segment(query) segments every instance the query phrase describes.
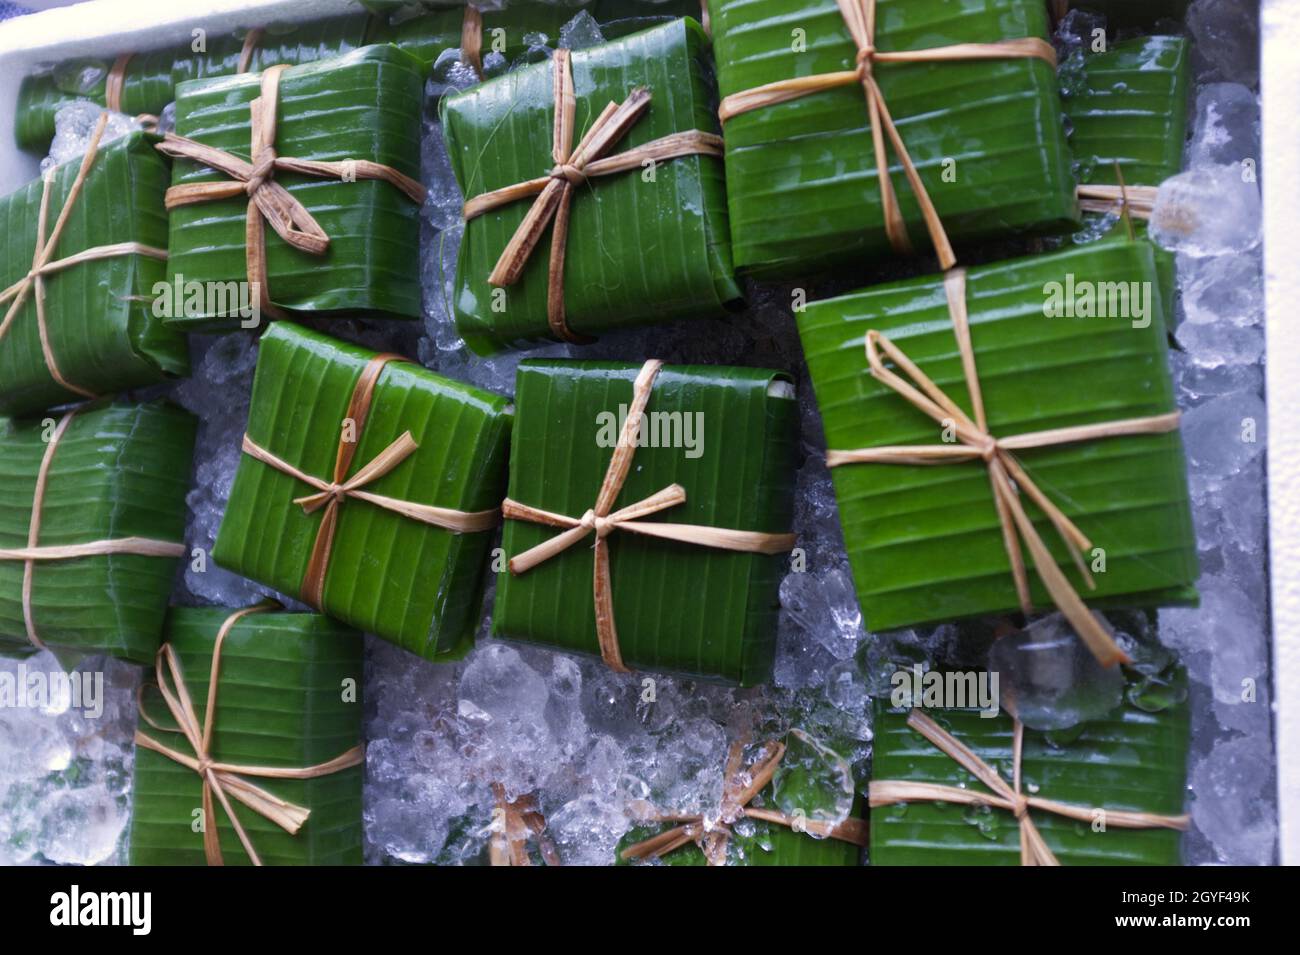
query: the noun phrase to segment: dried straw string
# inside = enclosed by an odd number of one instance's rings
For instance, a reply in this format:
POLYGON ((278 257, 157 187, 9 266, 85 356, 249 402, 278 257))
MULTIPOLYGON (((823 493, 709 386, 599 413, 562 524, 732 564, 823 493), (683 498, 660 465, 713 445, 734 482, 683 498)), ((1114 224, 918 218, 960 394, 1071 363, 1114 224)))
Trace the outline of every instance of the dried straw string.
POLYGON ((512 801, 507 799, 504 786, 496 782, 492 786, 494 796, 496 816, 489 844, 489 861, 492 866, 532 866, 527 847, 529 839, 536 840, 542 857, 548 866, 560 866, 559 855, 553 843, 545 834, 546 822, 533 795, 526 795, 512 801))

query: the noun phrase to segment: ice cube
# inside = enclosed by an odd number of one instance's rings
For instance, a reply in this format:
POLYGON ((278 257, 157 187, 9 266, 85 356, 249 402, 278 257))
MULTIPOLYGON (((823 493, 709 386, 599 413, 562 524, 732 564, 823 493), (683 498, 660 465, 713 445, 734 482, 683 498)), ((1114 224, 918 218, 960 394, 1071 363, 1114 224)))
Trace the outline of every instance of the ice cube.
POLYGON ((1259 76, 1259 20, 1258 0, 1195 0, 1187 11, 1186 24, 1195 40, 1195 62, 1199 79, 1213 79, 1257 85, 1259 76))
POLYGON ((1229 165, 1241 170, 1243 162, 1250 161, 1257 173, 1260 154, 1260 107, 1257 95, 1241 83, 1210 83, 1199 89, 1196 98, 1196 113, 1188 155, 1188 166, 1229 165))
POLYGON ((1166 180, 1159 187, 1150 225, 1150 236, 1162 247, 1198 257, 1245 252, 1257 246, 1261 239, 1261 202, 1257 183, 1248 179, 1237 166, 1211 165, 1190 169, 1166 180))
POLYGON ((1016 714, 1025 725, 1038 730, 1062 730, 1089 720, 1102 718, 1120 703, 1124 688, 1124 679, 1120 667, 1103 667, 1061 614, 1052 614, 1035 621, 1023 630, 997 638, 989 652, 988 671, 999 674, 999 688, 1003 706, 1016 714))

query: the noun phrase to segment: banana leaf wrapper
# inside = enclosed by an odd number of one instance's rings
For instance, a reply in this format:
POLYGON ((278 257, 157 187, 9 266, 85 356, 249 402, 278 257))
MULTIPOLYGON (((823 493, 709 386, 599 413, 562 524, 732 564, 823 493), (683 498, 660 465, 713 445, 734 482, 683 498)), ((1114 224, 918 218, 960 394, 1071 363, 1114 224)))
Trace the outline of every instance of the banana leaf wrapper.
POLYGON ((364 11, 302 23, 273 22, 263 26, 206 36, 203 51, 193 51, 188 47, 174 60, 172 77, 174 85, 193 80, 234 75, 238 73, 247 37, 256 30, 248 63, 248 72, 259 72, 272 65, 298 65, 336 57, 366 45, 371 18, 364 11))
MULTIPOLYGON (((482 37, 481 58, 493 52, 500 53, 510 65, 532 53, 541 46, 557 46, 561 28, 584 8, 559 6, 552 4, 520 3, 510 5, 504 9, 482 11, 482 37)), ((390 42, 419 59, 426 70, 432 67, 447 50, 460 50, 465 16, 464 5, 452 8, 435 8, 414 17, 394 16, 391 22, 378 16, 371 29, 371 42, 390 42)))
MULTIPOLYGON (((1022 793, 1081 806, 1176 816, 1184 811, 1189 721, 1185 690, 1173 704, 1152 706, 1132 691, 1132 683, 1124 701, 1106 717, 1057 733, 1024 729, 1022 764, 1022 793)), ((870 861, 872 865, 1020 865, 1020 834, 1012 813, 996 807, 919 801, 870 809, 870 861)), ((1029 816, 1061 865, 1180 865, 1181 832, 1166 828, 1130 829, 1075 820, 1033 808, 1029 816)), ((963 787, 986 793, 985 785, 907 724, 908 711, 878 699, 874 704, 873 780, 895 780, 963 787)), ((929 709, 924 712, 1011 783, 1014 766, 1012 753, 1013 721, 1004 712, 985 719, 977 709, 929 709)))
MULTIPOLYGON (((188 486, 196 429, 193 416, 169 404, 104 404, 77 413, 53 453, 41 515, 39 546, 73 545, 115 538, 138 537, 177 542, 183 541, 188 486)), ((151 662, 158 647, 177 566, 177 559, 118 554, 36 562, 33 576, 32 615, 40 639, 53 650, 108 654, 143 665, 151 662)), ((8 433, 0 432, 0 549, 26 548, 37 477, 52 426, 40 420, 12 421, 8 433)), ((0 559, 0 653, 29 650, 22 605, 24 562, 0 559)))
MULTIPOLYGON (((84 262, 43 277, 49 345, 64 379, 96 394, 110 394, 190 373, 186 338, 153 314, 154 285, 165 277, 166 263, 146 255, 131 254, 84 262)), ((144 133, 134 133, 100 148, 56 248, 55 261, 95 247, 133 241, 164 250, 167 246, 167 216, 162 199, 170 177, 169 163, 153 147, 156 138, 144 133)), ((44 360, 33 288, 0 343, 0 414, 27 415, 83 397, 57 383, 44 360)), ((43 184, 39 179, 0 200, 0 223, 3 227, 0 287, 7 287, 26 276, 34 257, 43 184)), ((46 218, 47 235, 52 230, 79 171, 80 159, 63 164, 55 171, 46 218)))
MULTIPOLYGON (((413 11, 408 8, 389 14, 378 12, 371 18, 367 36, 368 43, 387 43, 396 46, 419 61, 422 69, 427 72, 445 50, 460 48, 464 18, 464 7, 425 10, 421 8, 413 11)), ((485 24, 485 46, 490 42, 491 34, 485 24)))
MULTIPOLYGON (((275 178, 308 209, 331 239, 327 251, 319 256, 293 248, 268 226, 264 230, 271 302, 288 311, 325 317, 359 312, 394 318, 418 318, 421 313, 418 253, 419 205, 389 183, 373 180, 346 182, 278 171, 275 178)), ((417 61, 398 49, 372 45, 329 60, 289 68, 281 77, 276 148, 278 156, 325 161, 372 160, 419 179, 419 127, 423 82, 417 61)), ((244 242, 248 199, 236 197, 171 209, 168 282, 248 282, 244 242)), ((250 160, 250 102, 260 95, 261 74, 252 73, 180 84, 177 97, 176 133, 250 160)), ((237 315, 209 313, 206 308, 168 319, 185 330, 233 328, 241 322, 237 315)), ((173 164, 172 185, 220 181, 226 177, 186 158, 173 164)))
POLYGON ((1115 165, 1119 166, 1125 185, 1157 186, 1181 170, 1186 132, 1190 50, 1186 39, 1174 36, 1154 36, 1117 42, 1105 53, 1084 56, 1081 88, 1063 90, 1063 103, 1070 125, 1069 142, 1081 183, 1119 185, 1115 165))
MULTIPOLYGON (((60 63, 47 70, 27 75, 20 85, 15 112, 14 138, 21 149, 45 153, 55 135, 55 118, 59 108, 79 100, 88 100, 100 106, 106 106, 106 85, 115 57, 103 58, 78 58, 60 63)), ((174 97, 173 68, 180 50, 169 48, 136 55, 128 63, 124 72, 120 111, 131 116, 146 114, 157 116, 174 97)))
MULTIPOLYGON (((527 58, 542 46, 558 47, 562 28, 577 15, 585 11, 597 21, 606 40, 615 39, 681 16, 700 17, 701 6, 698 0, 670 0, 660 3, 649 0, 602 0, 578 6, 523 2, 513 3, 503 9, 482 11, 483 41, 481 56, 494 52, 502 55, 508 64, 516 64, 521 57, 527 58)), ((461 48, 464 5, 441 5, 412 9, 411 4, 392 4, 387 15, 380 11, 372 21, 368 42, 391 42, 415 56, 429 69, 446 50, 461 48)), ((489 77, 498 73, 490 67, 486 67, 489 77)))
MULTIPOLYGON (((294 768, 311 766, 336 758, 362 741, 362 642, 360 634, 318 614, 260 613, 236 622, 223 644, 211 750, 213 760, 234 764, 294 768)), ((359 865, 362 861, 362 765, 306 780, 242 777, 272 794, 311 811, 298 834, 292 834, 231 798, 232 806, 264 865, 359 865)), ((129 856, 131 865, 205 865, 200 777, 191 769, 143 746, 136 746, 129 856)), ((210 669, 216 634, 232 611, 222 608, 177 608, 168 619, 166 639, 178 654, 198 719, 202 722, 210 692, 210 669)), ((248 865, 249 859, 218 800, 213 797, 223 859, 226 865, 248 865)), ((141 708, 156 722, 168 728, 176 726, 156 690, 146 685, 141 708)), ((160 731, 141 718, 139 731, 188 756, 194 752, 181 734, 160 731)))
MULTIPOLYGON (((325 581, 321 610, 359 629, 379 635, 429 660, 457 655, 467 649, 477 626, 491 532, 456 534, 353 498, 342 504, 325 581)), ((408 430, 419 450, 363 490, 404 501, 474 512, 498 507, 502 498, 511 419, 507 399, 449 380, 410 363, 389 363, 378 380, 368 418, 358 432, 353 475, 408 430)), ((287 322, 277 323, 261 338, 247 434, 254 442, 307 474, 329 481, 355 384, 374 353, 287 322)), ((218 564, 283 593, 298 596, 323 512, 308 513, 292 500, 317 490, 245 454, 241 459, 212 555, 218 564)))
MULTIPOLYGON (((613 509, 629 506, 677 482, 686 490, 686 502, 643 519, 774 533, 790 531, 797 450, 797 409, 786 380, 778 373, 759 369, 666 366, 657 377, 647 409, 646 446, 637 447, 629 475, 613 509), (684 445, 688 418, 698 425, 697 453, 661 437, 677 427, 684 445)), ((635 670, 668 671, 746 685, 764 682, 770 676, 774 653, 779 584, 786 556, 728 551, 616 531, 609 538, 614 615, 624 663, 635 670)), ((509 497, 516 502, 578 518, 594 506, 613 451, 613 441, 601 439, 601 428, 630 405, 639 364, 529 360, 520 364, 516 382, 516 422, 510 460, 509 497)), ((585 540, 519 576, 503 572, 498 579, 492 628, 497 635, 588 654, 598 654, 593 591, 594 551, 585 540)), ((556 535, 556 528, 506 519, 501 542, 506 555, 513 557, 556 535)))
MULTIPOLYGON (((721 159, 694 155, 658 163, 650 182, 644 170, 593 178, 574 192, 564 275, 567 326, 580 335, 613 328, 719 314, 741 296, 732 272, 721 159)), ((695 21, 682 19, 571 55, 577 102, 575 145, 608 102, 621 102, 639 85, 650 88, 651 105, 610 155, 688 129, 717 132, 707 59, 707 39, 695 21)), ((552 167, 554 100, 550 62, 527 67, 442 101, 441 113, 455 175, 466 199, 546 174, 552 167)), ((487 279, 531 206, 532 199, 522 199, 473 218, 466 225, 458 261, 453 306, 459 332, 479 354, 554 338, 546 318, 551 229, 536 246, 518 283, 497 291, 487 279)))
MULTIPOLYGON (((1171 413, 1175 410, 1152 246, 1144 241, 1110 240, 968 270, 967 298, 973 347, 991 435, 1003 438, 1050 429, 1171 413), (1050 284, 1105 289, 1104 283, 1137 283, 1151 295, 1145 326, 1138 319, 1047 317, 1050 284)), ((855 463, 832 469, 843 531, 866 626, 873 631, 1017 610, 1019 605, 986 466, 981 460, 934 465, 855 463)), ((1094 606, 1153 606, 1194 603, 1198 569, 1181 436, 1176 432, 1060 444, 1017 452, 1017 459, 1044 492, 1100 550, 1082 556, 1094 567, 1095 590, 1086 589, 1063 542, 1034 502, 1021 495, 1027 514, 1068 580, 1094 606)), ((797 321, 830 448, 839 450, 939 443, 940 426, 872 376, 863 347, 869 328, 883 332, 968 414, 972 413, 941 276, 892 283, 810 305, 797 321)), ((1026 551, 1031 598, 1035 607, 1052 606, 1026 551)))
MULTIPOLYGON (((843 759, 823 745, 792 734, 786 738, 787 751, 774 778, 749 805, 772 809, 791 815, 800 813, 810 821, 840 822, 834 795, 854 788, 852 775, 843 759)), ((821 837, 762 819, 746 819, 731 825, 725 864, 737 866, 859 866, 861 851, 857 845, 837 839, 821 837)), ((616 858, 619 865, 637 864, 621 858, 623 851, 672 827, 667 824, 636 825, 617 843, 616 858)), ((705 854, 697 845, 690 843, 658 858, 659 863, 672 866, 707 866, 705 854)), ((866 819, 865 807, 860 797, 853 798, 850 815, 866 819)))
MULTIPOLYGON (((951 240, 956 244, 1016 234, 1069 231, 1078 219, 1055 70, 1039 59, 1003 59, 971 62, 879 63, 874 71, 894 121, 951 240)), ((739 271, 766 278, 788 277, 895 255, 887 237, 865 91, 856 84, 737 115, 725 123, 727 188, 735 265, 739 271)), ((725 97, 777 81, 855 69, 856 50, 835 0, 709 0, 720 94, 725 97), (806 39, 806 51, 791 52, 800 35, 806 39)), ((875 42, 881 51, 921 50, 961 43, 1048 36, 1047 8, 1040 0, 979 0, 958 4, 940 0, 879 0, 875 42)), ((914 248, 930 249, 916 197, 892 148, 890 174, 914 248)))
MULTIPOLYGON (((1107 53, 1085 56, 1082 89, 1064 92, 1063 101, 1070 127, 1069 140, 1081 184, 1119 185, 1121 176, 1126 186, 1156 186, 1181 171, 1187 128, 1187 102, 1191 52, 1184 37, 1154 36, 1116 42, 1107 53)), ((1154 246, 1168 330, 1172 331, 1174 298, 1176 289, 1175 254, 1154 246)), ((1135 230, 1145 234, 1145 223, 1134 221, 1135 230)))

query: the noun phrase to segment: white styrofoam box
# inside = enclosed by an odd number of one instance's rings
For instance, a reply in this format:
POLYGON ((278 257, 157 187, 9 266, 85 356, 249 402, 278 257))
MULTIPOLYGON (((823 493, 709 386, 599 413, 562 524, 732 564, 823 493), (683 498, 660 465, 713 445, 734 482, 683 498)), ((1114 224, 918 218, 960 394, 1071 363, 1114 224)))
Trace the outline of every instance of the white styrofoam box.
POLYGON ((90 0, 70 6, 62 6, 0 22, 0 194, 6 194, 37 176, 40 158, 19 150, 11 139, 17 95, 22 78, 37 64, 82 56, 108 56, 191 42, 194 30, 201 29, 211 36, 274 21, 299 22, 361 10, 355 0, 90 0))
MULTIPOLYGON (((86 55, 108 55, 189 41, 196 27, 211 35, 273 21, 304 21, 357 10, 352 0, 92 0, 0 22, 0 195, 37 176, 39 158, 18 150, 11 138, 18 85, 35 64, 86 55)), ((1263 171, 1268 358, 1267 395, 1269 408, 1300 407, 1300 333, 1290 304, 1300 302, 1300 233, 1294 226, 1300 219, 1300 114, 1294 109, 1300 95, 1300 9, 1295 0, 1264 0, 1262 13, 1263 171)), ((1268 450, 1271 574, 1274 639, 1273 665, 1280 818, 1280 850, 1282 863, 1300 865, 1300 699, 1290 689, 1300 684, 1300 417, 1275 414, 1270 417, 1268 450)))
POLYGON ((1261 27, 1261 77, 1263 129, 1262 175, 1264 207, 1267 376, 1270 557, 1274 643, 1273 666, 1280 819, 1279 842, 1282 864, 1300 865, 1300 700, 1293 691, 1300 685, 1300 419, 1275 409, 1300 408, 1300 331, 1293 308, 1300 299, 1300 233, 1295 226, 1300 220, 1300 115, 1295 108, 1300 96, 1300 7, 1292 0, 1264 0, 1261 27))

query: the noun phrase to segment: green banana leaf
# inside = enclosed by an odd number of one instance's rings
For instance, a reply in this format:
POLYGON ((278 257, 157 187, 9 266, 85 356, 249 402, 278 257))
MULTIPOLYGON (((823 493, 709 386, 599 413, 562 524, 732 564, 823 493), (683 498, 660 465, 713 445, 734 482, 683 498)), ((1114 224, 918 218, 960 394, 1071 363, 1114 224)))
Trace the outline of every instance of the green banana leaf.
POLYGON ((1068 7, 1072 9, 1080 9, 1104 15, 1110 30, 1151 27, 1161 20, 1184 20, 1191 0, 1122 0, 1069 0, 1068 7))
MULTIPOLYGON (((245 765, 301 768, 333 760, 361 742, 362 641, 357 633, 319 614, 257 613, 237 621, 223 643, 211 753, 216 761, 245 765)), ((295 835, 232 799, 232 806, 262 862, 269 865, 359 865, 362 860, 362 765, 327 775, 305 780, 241 777, 281 798, 310 810, 309 818, 295 835)), ((201 780, 192 770, 157 752, 136 746, 129 853, 131 865, 205 865, 203 845, 201 780)), ((166 640, 178 654, 197 717, 202 723, 210 693, 210 666, 216 635, 232 611, 224 608, 174 609, 168 620, 166 640)), ((139 731, 188 756, 194 751, 182 735, 153 727, 143 716, 168 729, 176 724, 152 683, 152 671, 143 696, 139 731)), ((223 859, 227 865, 249 864, 250 860, 220 803, 213 797, 223 859)))
MULTIPOLYGON (((568 325, 578 333, 720 313, 741 295, 732 275, 721 160, 713 157, 687 156, 658 164, 657 168, 595 178, 577 189, 572 202, 564 281, 568 325)), ((577 100, 575 144, 609 101, 620 102, 639 85, 651 89, 652 104, 615 148, 616 153, 677 132, 695 129, 716 131, 706 58, 707 39, 695 21, 682 19, 571 55, 577 100)), ((441 113, 454 173, 466 199, 543 175, 552 167, 554 103, 550 62, 519 70, 442 101, 441 113)), ((471 348, 480 353, 552 338, 546 308, 551 235, 538 242, 518 284, 498 292, 487 278, 533 202, 525 198, 469 220, 461 246, 453 302, 458 329, 471 348)))
MULTIPOLYGON (((750 804, 756 807, 775 809, 792 816, 802 813, 808 821, 840 822, 834 794, 852 793, 855 784, 848 763, 834 751, 802 733, 790 733, 786 738, 787 751, 774 779, 750 804)), ((742 866, 854 866, 860 863, 860 847, 848 842, 814 835, 760 819, 746 819, 733 824, 728 842, 727 864, 742 866)), ((623 850, 672 827, 667 824, 637 825, 620 840, 616 850, 616 865, 638 864, 621 858, 623 850)), ((706 866, 704 852, 692 842, 659 858, 659 863, 674 866, 706 866)), ((852 799, 852 816, 866 818, 861 798, 852 799)))
POLYGON ((1081 183, 1119 184, 1115 166, 1119 166, 1125 184, 1156 186, 1181 170, 1187 123, 1187 99, 1190 51, 1184 37, 1156 36, 1121 41, 1112 45, 1107 53, 1084 56, 1081 88, 1063 90, 1063 103, 1070 126, 1069 141, 1081 183))
MULTIPOLYGON (((576 16, 585 11, 597 21, 606 40, 615 39, 680 16, 700 17, 700 0, 606 0, 585 4, 528 3, 520 1, 501 9, 482 10, 483 40, 482 56, 493 52, 501 54, 509 67, 538 47, 559 45, 561 29, 576 16)), ((438 5, 413 10, 410 5, 398 3, 387 16, 379 14, 372 19, 368 42, 391 42, 417 57, 427 68, 432 66, 445 50, 460 48, 465 5, 438 5)), ((489 77, 500 72, 487 67, 489 77)))
MULTIPOLYGON (((125 68, 121 110, 128 115, 157 114, 175 98, 177 85, 185 81, 233 75, 238 71, 247 28, 230 34, 204 35, 203 39, 134 56, 125 68)), ((19 91, 15 122, 15 138, 21 149, 47 151, 55 131, 54 119, 59 108, 73 101, 86 100, 105 106, 105 84, 114 57, 73 59, 25 77, 19 91)), ((279 63, 295 65, 334 57, 365 45, 372 18, 363 12, 303 23, 274 23, 266 25, 253 51, 249 69, 256 72, 279 63)))
MULTIPOLYGON (((561 28, 583 8, 534 3, 518 3, 501 10, 486 10, 482 12, 483 35, 482 56, 492 52, 501 53, 510 65, 537 46, 557 46, 561 28)), ((394 17, 391 23, 377 16, 371 30, 371 42, 390 42, 417 57, 427 70, 448 50, 461 48, 464 6, 454 8, 436 8, 413 18, 394 17)))
MULTIPOLYGON (((279 171, 275 178, 308 209, 331 239, 327 252, 318 256, 292 248, 268 226, 264 226, 271 301, 283 309, 325 317, 361 311, 387 317, 416 318, 421 315, 418 251, 419 205, 388 182, 361 180, 345 182, 279 171)), ((372 45, 333 59, 289 68, 281 78, 276 149, 279 156, 326 161, 369 159, 418 179, 420 111, 423 82, 417 61, 394 47, 372 45)), ((237 197, 172 209, 167 282, 246 282, 245 239, 247 198, 237 197)), ((251 157, 249 103, 260 95, 260 73, 180 84, 177 98, 176 133, 247 159, 251 157)), ((241 319, 214 311, 210 305, 168 320, 186 330, 235 327, 241 319)), ((226 177, 186 158, 173 163, 173 185, 220 181, 226 177)))
MULTIPOLYGON (((1118 185, 1121 175, 1125 185, 1157 186, 1181 170, 1187 123, 1187 99, 1190 67, 1188 43, 1183 37, 1157 36, 1131 39, 1114 44, 1107 53, 1084 56, 1081 87, 1063 90, 1063 100, 1070 127, 1069 139, 1080 183, 1118 185)), ((1173 331, 1173 311, 1176 286, 1176 256, 1155 246, 1155 260, 1160 279, 1167 330, 1173 331)), ((1134 221, 1135 232, 1146 233, 1145 223, 1134 221)))
MULTIPOLYGON (((166 269, 163 261, 133 253, 79 264, 44 277, 45 309, 50 347, 65 380, 98 394, 110 394, 190 373, 186 338, 154 315, 151 301, 166 269)), ((153 147, 156 137, 136 132, 100 148, 56 248, 56 261, 93 247, 132 242, 167 249, 167 216, 162 199, 170 176, 169 164, 153 147)), ((33 288, 0 343, 0 413, 25 415, 80 398, 56 382, 44 361, 33 288)), ((39 179, 0 200, 0 288, 21 280, 32 266, 43 187, 39 179)), ((56 168, 46 216, 47 235, 53 229, 80 168, 80 158, 56 168)), ((0 317, 8 311, 9 302, 0 307, 0 317)))
MULTIPOLYGON (((430 10, 418 10, 413 13, 408 10, 388 16, 381 13, 372 16, 368 29, 367 42, 373 44, 386 43, 394 45, 418 60, 423 71, 428 72, 443 51, 460 47, 464 14, 463 8, 430 10)), ((490 39, 490 35, 485 28, 485 45, 490 39)))
POLYGON ((266 25, 254 49, 250 70, 258 73, 270 66, 281 64, 296 65, 330 59, 367 45, 370 17, 364 11, 305 23, 273 23, 266 25))
MULTIPOLYGON (((784 375, 761 369, 666 366, 657 378, 647 410, 650 418, 615 510, 639 501, 677 482, 686 490, 686 502, 643 519, 777 533, 790 531, 797 450, 797 409, 784 375)), ((771 674, 783 556, 727 551, 622 532, 609 538, 614 613, 624 662, 634 669, 677 672, 749 685, 765 682, 771 674)), ((516 425, 510 462, 509 497, 517 502, 578 518, 594 505, 618 436, 609 424, 630 402, 639 364, 528 360, 519 365, 516 383, 516 425)), ((593 594, 594 555, 589 542, 581 543, 519 576, 503 572, 498 581, 492 626, 496 634, 589 654, 598 653, 593 594)), ((556 528, 508 519, 501 538, 505 555, 512 557, 556 535, 556 528)))
MULTIPOLYGON (((80 58, 59 63, 52 68, 26 76, 20 85, 15 112, 15 140, 20 148, 43 153, 47 151, 55 133, 55 116, 60 108, 78 100, 88 100, 102 106, 106 105, 105 86, 115 58, 111 56, 106 58, 80 58)), ((121 101, 122 110, 126 115, 157 114, 174 98, 173 67, 178 51, 169 48, 135 55, 126 66, 121 101)))
POLYGON ((173 99, 175 91, 181 84, 189 81, 234 75, 238 70, 244 39, 249 30, 243 29, 234 32, 205 35, 201 50, 188 47, 174 58, 172 69, 173 99))
MULTIPOLYGON (((968 299, 973 344, 990 433, 1002 438, 1042 430, 1170 413, 1175 410, 1152 249, 1149 243, 1110 240, 968 270, 968 299), (1144 328, 1138 319, 1046 317, 1051 283, 1067 283, 1072 275, 1076 289, 1106 290, 1104 283, 1138 283, 1139 294, 1150 295, 1144 328)), ((867 627, 872 631, 1017 610, 1018 603, 986 467, 980 460, 939 465, 849 464, 832 470, 846 544, 867 627)), ((1096 590, 1087 591, 1063 543, 1034 503, 1022 495, 1026 511, 1062 570, 1085 598, 1099 606, 1154 606, 1194 601, 1198 570, 1181 437, 1176 433, 1118 438, 1017 451, 1017 458, 1046 495, 1104 552, 1083 555, 1095 572, 1096 590)), ((863 346, 869 328, 886 333, 954 402, 972 413, 941 276, 897 282, 811 305, 797 319, 830 448, 837 450, 939 443, 941 427, 871 375, 863 346)), ((1050 597, 1030 566, 1028 575, 1034 606, 1050 608, 1050 597)))
MULTIPOLYGON (((136 536, 166 541, 183 541, 186 513, 185 502, 197 423, 187 412, 163 403, 132 405, 103 403, 81 411, 72 419, 54 452, 45 493, 38 546, 71 545, 136 536)), ((126 555, 106 555, 35 563, 33 577, 33 618, 39 638, 50 648, 108 654, 139 663, 150 663, 156 653, 178 563, 177 559, 126 555)), ((55 423, 49 419, 12 422, 9 432, 0 436, 0 549, 26 548, 38 471, 55 423)), ((24 562, 0 559, 0 654, 29 648, 22 606, 24 562)))
MULTIPOLYGON (((250 72, 259 72, 272 65, 298 65, 338 56, 366 45, 371 19, 364 11, 302 23, 275 22, 263 25, 261 34, 254 44, 249 66, 250 72)), ((201 51, 187 47, 175 57, 172 78, 174 87, 191 80, 235 75, 238 71, 245 40, 252 28, 242 28, 233 32, 205 35, 201 51)))
MULTIPOLYGON (((881 63, 874 72, 897 128, 954 244, 1020 233, 1068 231, 1076 222, 1077 212, 1054 69, 1039 59, 905 64, 881 63)), ((886 235, 865 91, 857 83, 736 116, 726 123, 726 175, 735 265, 740 271, 763 277, 788 277, 894 255, 886 235)), ((709 0, 720 93, 727 96, 781 80, 855 69, 856 51, 835 0, 709 0)), ((879 0, 875 43, 881 51, 919 50, 959 43, 1048 36, 1047 10, 1043 0, 879 0)), ((891 178, 915 248, 931 248, 916 199, 891 149, 891 178)))
MULTIPOLYGON (((342 505, 325 583, 322 611, 357 628, 374 633, 428 659, 458 655, 470 646, 478 620, 491 532, 455 534, 352 498, 342 505)), ((380 375, 369 417, 359 434, 353 474, 408 430, 420 448, 388 474, 365 486, 366 491, 400 500, 474 512, 498 507, 501 499, 511 418, 507 399, 441 377, 414 364, 392 362, 380 375)), ((247 434, 257 444, 308 474, 330 481, 349 403, 357 380, 373 353, 288 322, 275 324, 261 339, 247 434)), ((298 595, 323 511, 308 514, 292 500, 314 491, 297 480, 246 455, 242 457, 212 555, 216 563, 286 594, 298 595)))
MULTIPOLYGON (((1184 809, 1189 723, 1185 692, 1172 697, 1181 701, 1161 708, 1138 702, 1132 693, 1108 717, 1055 733, 1024 730, 1021 791, 1048 799, 1090 807, 1178 816, 1184 809)), ((1011 813, 1000 809, 930 802, 878 806, 870 811, 871 865, 1020 865, 1020 830, 1011 813)), ((1062 865, 1179 865, 1181 834, 1168 828, 1126 829, 1111 825, 1104 828, 1033 809, 1030 818, 1062 865)), ((875 701, 872 780, 902 780, 986 790, 983 783, 907 725, 908 711, 875 701)), ((926 710, 927 714, 1011 783, 1013 776, 1012 748, 1013 722, 1005 713, 986 719, 975 709, 926 710)), ((1186 682, 1181 670, 1173 680, 1186 682)))

